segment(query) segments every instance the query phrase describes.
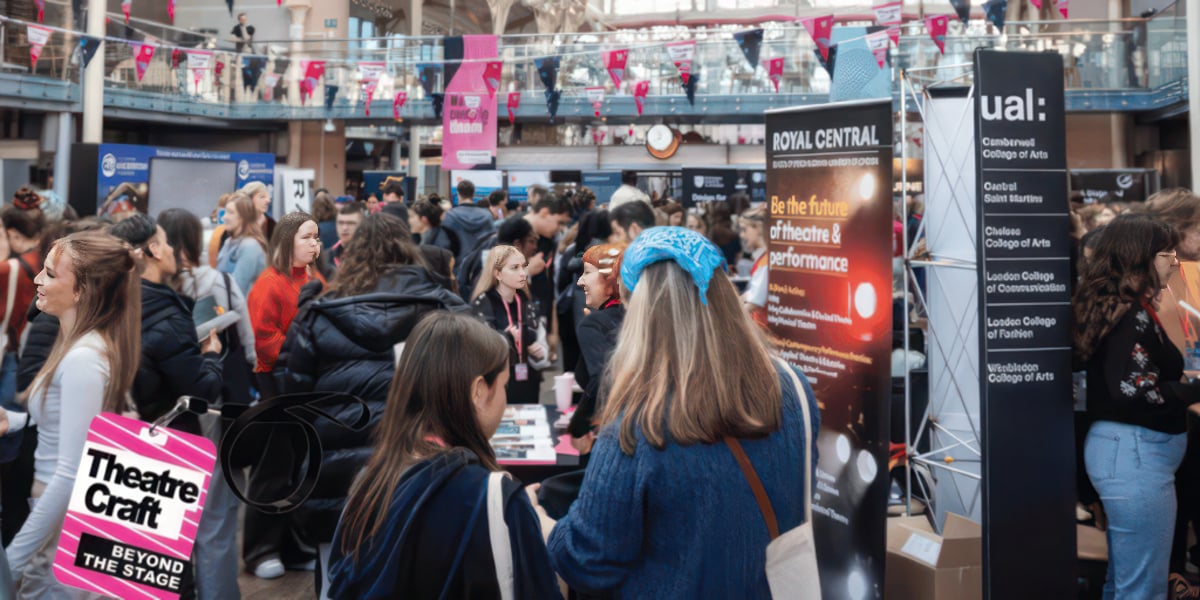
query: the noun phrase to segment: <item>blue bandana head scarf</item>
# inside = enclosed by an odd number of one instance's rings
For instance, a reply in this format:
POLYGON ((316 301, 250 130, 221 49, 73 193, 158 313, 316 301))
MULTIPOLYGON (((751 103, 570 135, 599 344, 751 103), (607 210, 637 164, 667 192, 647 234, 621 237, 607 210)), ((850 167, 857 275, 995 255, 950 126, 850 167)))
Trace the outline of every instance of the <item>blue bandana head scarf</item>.
POLYGON ((706 295, 714 270, 725 266, 726 262, 723 254, 713 243, 699 233, 682 227, 652 227, 641 233, 625 251, 621 265, 621 278, 626 289, 633 293, 643 271, 648 265, 662 261, 673 261, 689 274, 698 289, 701 302, 707 304, 706 295))

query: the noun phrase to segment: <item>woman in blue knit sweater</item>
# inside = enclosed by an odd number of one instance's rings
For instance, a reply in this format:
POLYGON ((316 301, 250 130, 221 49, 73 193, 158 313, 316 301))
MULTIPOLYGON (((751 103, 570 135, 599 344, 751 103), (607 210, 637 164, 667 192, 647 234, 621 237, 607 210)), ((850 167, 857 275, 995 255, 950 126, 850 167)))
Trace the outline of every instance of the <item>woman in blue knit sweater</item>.
POLYGON ((811 389, 801 375, 803 390, 796 390, 788 367, 773 360, 742 308, 736 290, 724 273, 724 259, 719 249, 697 233, 675 226, 647 230, 625 251, 620 274, 629 298, 626 318, 607 375, 608 399, 600 419, 602 425, 579 497, 567 515, 554 526, 548 538, 551 561, 564 581, 575 590, 634 598, 771 598, 764 566, 769 533, 755 498, 724 438, 738 439, 763 483, 777 517, 780 531, 790 530, 804 521, 804 477, 811 477, 817 451, 798 403, 807 401, 815 422, 819 414, 811 389), (804 444, 810 444, 810 463, 804 464, 804 444))

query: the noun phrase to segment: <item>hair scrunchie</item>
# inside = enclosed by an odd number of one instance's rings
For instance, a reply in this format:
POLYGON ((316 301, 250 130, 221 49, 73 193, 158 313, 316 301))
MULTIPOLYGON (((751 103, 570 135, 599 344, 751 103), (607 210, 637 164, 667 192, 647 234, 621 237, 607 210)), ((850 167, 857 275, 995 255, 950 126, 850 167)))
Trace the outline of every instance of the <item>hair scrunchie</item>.
POLYGON ((42 201, 42 197, 28 187, 23 187, 14 192, 13 205, 17 208, 23 210, 32 210, 38 208, 42 201))

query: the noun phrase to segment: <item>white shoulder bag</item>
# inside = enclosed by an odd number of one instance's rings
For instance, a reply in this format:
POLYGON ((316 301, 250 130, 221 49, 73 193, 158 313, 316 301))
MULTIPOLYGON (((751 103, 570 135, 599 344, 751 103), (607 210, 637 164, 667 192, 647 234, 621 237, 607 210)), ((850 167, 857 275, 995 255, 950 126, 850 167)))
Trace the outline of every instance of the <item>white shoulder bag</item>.
POLYGON ((512 557, 509 531, 504 516, 504 499, 502 487, 503 480, 509 476, 506 472, 499 471, 489 473, 487 495, 488 523, 489 535, 500 593, 501 600, 515 600, 512 557))
POLYGON ((805 390, 792 368, 784 365, 791 378, 798 395, 807 435, 805 439, 802 464, 806 467, 804 482, 804 494, 805 518, 804 523, 780 535, 776 516, 764 487, 748 457, 738 441, 730 437, 724 439, 735 457, 754 494, 767 526, 771 539, 766 550, 766 573, 773 599, 790 599, 821 600, 821 590, 812 520, 811 499, 811 486, 813 471, 809 469, 811 444, 816 433, 813 429, 805 390))

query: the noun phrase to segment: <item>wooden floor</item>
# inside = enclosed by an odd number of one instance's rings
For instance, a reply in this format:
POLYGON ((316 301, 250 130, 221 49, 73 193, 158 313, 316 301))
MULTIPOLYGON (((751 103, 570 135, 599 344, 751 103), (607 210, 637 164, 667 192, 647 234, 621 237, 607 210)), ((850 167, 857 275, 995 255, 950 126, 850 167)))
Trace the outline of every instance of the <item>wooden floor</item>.
POLYGON ((310 572, 288 572, 282 577, 272 580, 260 579, 249 573, 243 573, 239 578, 239 586, 243 600, 311 599, 316 597, 314 575, 310 572))

